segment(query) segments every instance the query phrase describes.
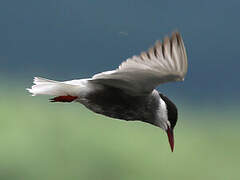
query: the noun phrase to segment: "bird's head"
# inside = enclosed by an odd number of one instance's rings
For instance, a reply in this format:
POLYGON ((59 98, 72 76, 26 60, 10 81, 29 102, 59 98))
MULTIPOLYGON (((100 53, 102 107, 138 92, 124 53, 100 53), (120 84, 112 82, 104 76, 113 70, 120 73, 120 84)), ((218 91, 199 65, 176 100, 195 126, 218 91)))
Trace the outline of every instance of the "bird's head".
POLYGON ((173 152, 174 148, 174 133, 173 131, 177 121, 178 117, 178 113, 177 108, 173 102, 165 96, 163 94, 159 93, 159 94, 161 98, 160 98, 158 118, 158 125, 165 131, 166 131, 171 149, 173 152))

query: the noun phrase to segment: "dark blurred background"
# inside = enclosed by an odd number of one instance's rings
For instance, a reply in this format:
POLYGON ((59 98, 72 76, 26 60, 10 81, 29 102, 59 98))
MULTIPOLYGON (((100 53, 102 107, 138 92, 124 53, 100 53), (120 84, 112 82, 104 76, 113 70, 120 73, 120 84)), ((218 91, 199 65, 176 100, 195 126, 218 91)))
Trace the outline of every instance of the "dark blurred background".
POLYGON ((240 1, 235 0, 189 1, 167 0, 163 1, 151 0, 92 1, 82 0, 43 0, 39 1, 17 0, 8 1, 2 0, 0 4, 0 135, 0 179, 25 179, 145 179, 175 179, 240 179, 237 170, 240 166, 238 153, 240 149, 238 128, 239 122, 238 116, 240 91, 239 74, 240 63, 239 58, 240 27, 239 18, 240 1), (188 57, 189 69, 185 82, 164 84, 159 89, 173 100, 179 107, 179 120, 176 130, 176 152, 170 153, 165 135, 160 129, 139 122, 129 123, 115 120, 94 114, 77 104, 49 104, 46 97, 31 98, 25 90, 26 86, 30 88, 34 75, 57 80, 64 80, 89 77, 98 72, 114 69, 124 60, 149 48, 156 41, 177 30, 183 35, 188 57))

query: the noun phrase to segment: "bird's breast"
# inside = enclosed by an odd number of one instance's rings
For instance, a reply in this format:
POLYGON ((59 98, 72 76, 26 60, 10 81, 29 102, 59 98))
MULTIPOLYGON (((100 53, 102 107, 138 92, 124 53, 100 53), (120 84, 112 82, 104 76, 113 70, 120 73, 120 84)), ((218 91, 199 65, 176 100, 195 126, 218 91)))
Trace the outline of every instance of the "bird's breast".
POLYGON ((124 91, 117 88, 107 87, 102 88, 104 89, 97 90, 88 94, 85 98, 84 102, 82 102, 86 107, 95 112, 101 114, 114 118, 126 120, 140 120, 144 119, 145 113, 148 113, 149 111, 147 108, 147 98, 145 97, 134 96, 126 94, 124 91))

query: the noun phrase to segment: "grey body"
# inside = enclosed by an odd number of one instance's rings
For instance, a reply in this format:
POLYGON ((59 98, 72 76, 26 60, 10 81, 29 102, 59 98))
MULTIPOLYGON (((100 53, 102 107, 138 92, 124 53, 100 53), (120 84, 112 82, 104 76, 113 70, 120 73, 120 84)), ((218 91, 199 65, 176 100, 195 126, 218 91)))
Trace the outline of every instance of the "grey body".
POLYGON ((99 89, 87 93, 85 97, 80 99, 79 101, 88 108, 96 113, 102 114, 106 116, 123 120, 131 121, 138 120, 152 124, 157 126, 157 122, 155 122, 157 111, 159 108, 159 103, 160 97, 157 91, 155 90, 151 93, 147 95, 143 96, 135 96, 128 94, 124 91, 118 88, 111 87, 106 85, 99 89))

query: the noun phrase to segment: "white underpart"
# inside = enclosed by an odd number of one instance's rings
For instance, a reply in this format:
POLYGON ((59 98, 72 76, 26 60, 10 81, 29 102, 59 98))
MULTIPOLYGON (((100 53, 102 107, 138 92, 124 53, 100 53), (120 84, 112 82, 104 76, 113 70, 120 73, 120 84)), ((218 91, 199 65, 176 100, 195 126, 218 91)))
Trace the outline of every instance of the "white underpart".
POLYGON ((38 95, 43 95, 62 96, 68 95, 82 97, 88 92, 89 92, 92 87, 91 88, 91 84, 88 83, 88 79, 83 79, 67 81, 62 82, 50 80, 38 77, 35 77, 33 82, 34 84, 31 88, 27 89, 33 96, 38 95))
POLYGON ((159 104, 159 108, 157 112, 157 122, 160 124, 158 124, 163 130, 167 130, 168 128, 169 125, 170 127, 170 122, 168 120, 167 110, 166 103, 160 98, 159 104))

